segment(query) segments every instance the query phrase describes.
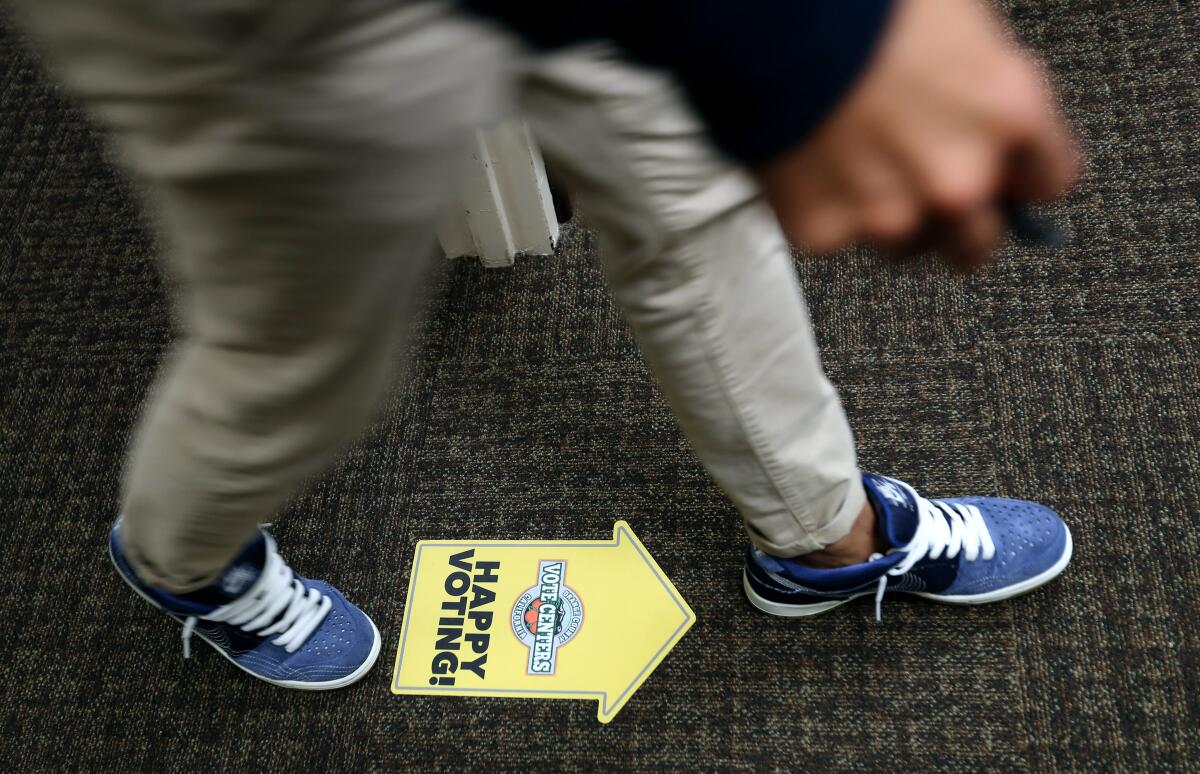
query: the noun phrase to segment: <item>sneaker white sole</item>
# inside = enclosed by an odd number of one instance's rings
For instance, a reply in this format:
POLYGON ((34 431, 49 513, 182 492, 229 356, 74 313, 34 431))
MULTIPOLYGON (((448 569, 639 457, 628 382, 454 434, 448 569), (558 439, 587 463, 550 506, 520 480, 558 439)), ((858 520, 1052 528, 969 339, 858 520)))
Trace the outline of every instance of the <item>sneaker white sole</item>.
MULTIPOLYGON (((194 631, 193 635, 199 637, 233 665, 255 678, 273 685, 296 690, 331 690, 348 686, 360 680, 374 665, 381 651, 381 636, 372 619, 366 616, 373 633, 373 641, 371 650, 366 660, 351 673, 335 680, 319 682, 278 680, 265 677, 250 670, 239 663, 222 648, 199 631, 194 631)), ((155 600, 146 594, 128 579, 118 568, 110 546, 108 552, 119 577, 137 594, 156 608, 162 610, 162 606, 155 600)), ((176 621, 181 627, 183 622, 176 621)), ((172 614, 170 620, 175 620, 172 614)))
MULTIPOLYGON (((985 604, 1015 597, 1029 592, 1049 582, 1063 572, 1073 556, 1073 540, 1069 528, 1066 528, 1066 540, 1063 553, 1054 565, 1039 574, 1017 584, 993 591, 974 595, 943 595, 927 592, 908 591, 894 592, 912 594, 946 604, 965 605, 985 604)), ((804 617, 820 614, 860 597, 873 595, 874 591, 864 591, 846 598, 816 603, 792 605, 770 601, 757 594, 750 585, 748 578, 743 571, 743 589, 750 603, 758 609, 771 615, 782 617, 804 617)))

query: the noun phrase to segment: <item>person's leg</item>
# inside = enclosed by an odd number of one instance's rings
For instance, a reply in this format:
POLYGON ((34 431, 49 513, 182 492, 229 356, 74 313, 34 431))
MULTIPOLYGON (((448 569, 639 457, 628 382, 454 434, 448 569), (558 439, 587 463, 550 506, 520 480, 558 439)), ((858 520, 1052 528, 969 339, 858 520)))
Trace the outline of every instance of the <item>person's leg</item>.
POLYGON ((1036 503, 990 498, 926 499, 901 481, 857 471, 852 437, 835 392, 823 375, 787 245, 751 179, 718 157, 669 80, 619 63, 601 49, 575 52, 544 62, 531 73, 523 100, 548 152, 574 180, 584 212, 600 230, 608 275, 644 351, 698 456, 742 512, 755 548, 747 552, 743 585, 751 604, 768 613, 801 617, 829 610, 861 595, 876 595, 877 611, 885 591, 903 591, 954 604, 980 604, 1021 594, 1054 579, 1072 558, 1071 534, 1055 512, 1036 503))
POLYGON ((560 54, 538 62, 526 77, 521 101, 545 151, 571 181, 585 215, 600 231, 603 260, 611 286, 664 392, 699 458, 744 516, 751 540, 765 551, 782 557, 812 553, 845 538, 867 508, 851 432, 835 391, 824 375, 788 246, 753 180, 717 153, 669 80, 615 60, 602 46, 560 54))
POLYGON ((435 4, 404 5, 386 0, 291 2, 244 0, 207 4, 128 0, 30 0, 28 11, 64 76, 112 133, 160 218, 180 289, 181 338, 164 366, 133 443, 126 474, 121 542, 142 579, 171 592, 187 592, 209 583, 294 491, 360 430, 376 402, 434 252, 433 228, 475 125, 495 115, 501 98, 503 43, 435 4))
POLYGON ((196 634, 244 671, 278 686, 321 691, 349 685, 370 671, 381 649, 381 636, 371 619, 329 584, 300 576, 282 559, 271 536, 257 527, 359 431, 374 405, 419 297, 420 280, 434 257, 434 224, 446 202, 475 126, 497 114, 505 92, 507 44, 482 25, 458 18, 439 3, 400 4, 390 0, 222 0, 210 4, 153 0, 29 0, 28 10, 65 76, 114 136, 159 218, 179 284, 180 340, 164 366, 134 441, 126 472, 123 515, 109 532, 109 552, 118 574, 139 594, 183 626, 184 656, 196 634))

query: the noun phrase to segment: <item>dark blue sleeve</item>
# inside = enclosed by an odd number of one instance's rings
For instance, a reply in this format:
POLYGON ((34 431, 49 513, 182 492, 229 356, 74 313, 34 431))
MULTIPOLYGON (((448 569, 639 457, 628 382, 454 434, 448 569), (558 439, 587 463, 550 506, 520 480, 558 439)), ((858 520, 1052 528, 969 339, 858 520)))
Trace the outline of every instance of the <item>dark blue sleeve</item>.
POLYGON ((892 0, 462 0, 467 7, 497 19, 542 48, 599 38, 612 39, 637 60, 672 71, 680 80, 720 147, 749 166, 765 162, 799 143, 839 101, 865 67, 886 24, 892 0))

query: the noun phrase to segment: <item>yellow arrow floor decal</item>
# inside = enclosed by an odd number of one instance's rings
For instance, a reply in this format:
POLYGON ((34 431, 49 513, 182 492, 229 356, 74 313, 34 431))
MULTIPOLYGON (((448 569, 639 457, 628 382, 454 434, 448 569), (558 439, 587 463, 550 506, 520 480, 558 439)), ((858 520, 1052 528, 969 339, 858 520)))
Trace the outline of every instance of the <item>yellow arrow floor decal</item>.
POLYGON ((393 694, 590 699, 599 700, 598 719, 608 723, 696 620, 696 616, 624 520, 617 521, 612 541, 422 541, 417 544, 392 683, 393 694))

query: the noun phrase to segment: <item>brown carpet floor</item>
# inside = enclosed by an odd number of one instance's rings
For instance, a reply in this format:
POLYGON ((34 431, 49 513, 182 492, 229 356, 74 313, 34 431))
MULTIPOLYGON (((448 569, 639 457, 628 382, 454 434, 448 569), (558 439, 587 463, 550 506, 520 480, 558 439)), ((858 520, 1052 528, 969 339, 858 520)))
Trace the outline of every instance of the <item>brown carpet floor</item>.
POLYGON ((1061 510, 1077 535, 1077 559, 1060 581, 1021 600, 972 610, 890 599, 880 626, 866 601, 809 621, 788 622, 754 614, 740 594, 740 524, 683 440, 598 275, 591 234, 572 225, 557 259, 522 260, 510 271, 456 263, 435 289, 413 366, 366 439, 275 522, 285 553, 309 576, 330 578, 366 604, 386 636, 382 663, 355 689, 320 696, 287 692, 247 679, 207 649, 182 662, 177 631, 122 585, 104 556, 105 532, 116 511, 121 453, 171 330, 153 245, 127 185, 112 170, 74 104, 50 84, 9 24, 0 24, 0 506, 7 532, 0 544, 1 769, 7 770, 223 770, 512 769, 1096 770, 1195 771, 1200 765, 1200 144, 1200 6, 1181 0, 1022 0, 1010 9, 1021 34, 1048 57, 1088 147, 1091 172, 1056 215, 1076 237, 1060 254, 1011 246, 992 271, 962 280, 927 264, 888 269, 863 251, 799 267, 828 365, 857 432, 864 466, 902 476, 930 494, 993 493, 1043 500, 1061 510), (433 537, 603 538, 617 517, 628 520, 695 609, 699 621, 611 726, 597 725, 593 703, 392 697, 388 685, 414 542, 433 537))

